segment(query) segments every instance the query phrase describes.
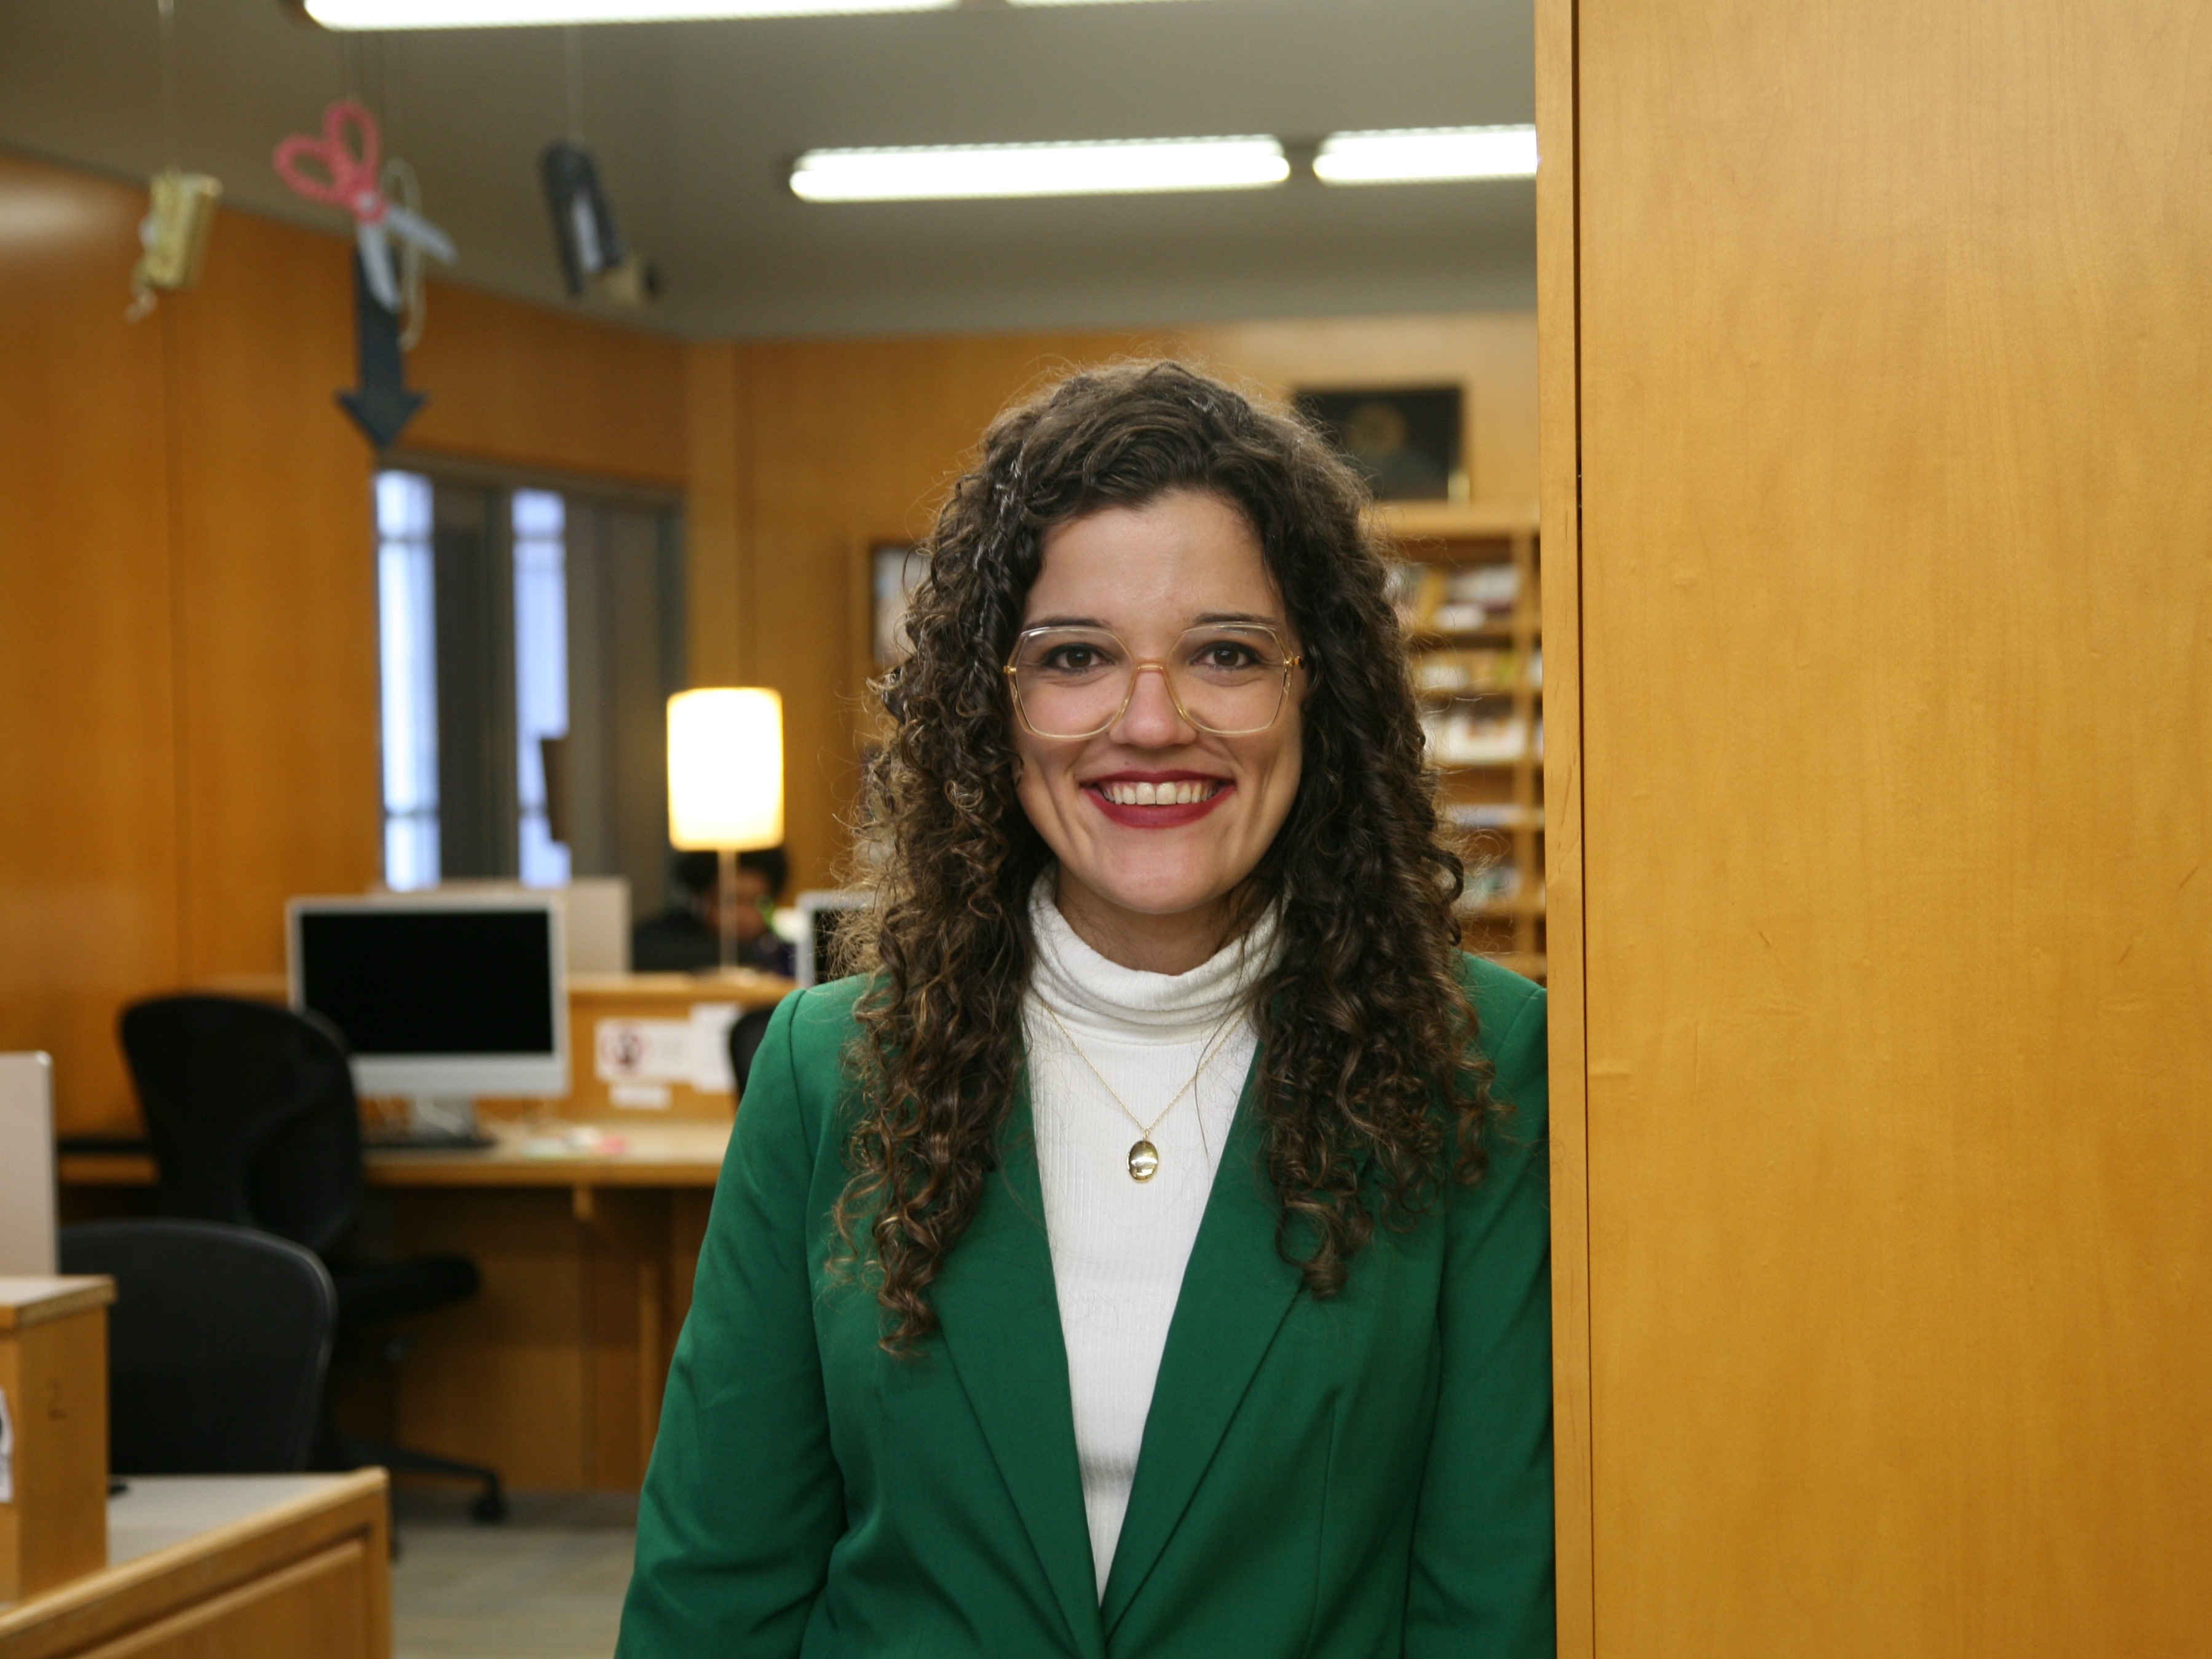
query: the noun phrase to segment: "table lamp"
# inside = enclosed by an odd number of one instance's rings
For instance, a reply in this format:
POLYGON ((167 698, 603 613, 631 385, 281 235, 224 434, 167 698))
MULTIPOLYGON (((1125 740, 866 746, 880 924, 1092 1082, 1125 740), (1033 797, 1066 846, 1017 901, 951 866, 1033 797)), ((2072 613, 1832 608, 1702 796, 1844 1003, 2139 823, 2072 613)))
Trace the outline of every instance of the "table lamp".
POLYGON ((736 940, 727 920, 734 911, 737 853, 778 846, 784 838, 784 799, 781 697, 777 691, 760 688, 708 688, 680 693, 668 699, 667 724, 670 838, 678 850, 714 850, 719 854, 717 925, 723 969, 734 966, 736 940))

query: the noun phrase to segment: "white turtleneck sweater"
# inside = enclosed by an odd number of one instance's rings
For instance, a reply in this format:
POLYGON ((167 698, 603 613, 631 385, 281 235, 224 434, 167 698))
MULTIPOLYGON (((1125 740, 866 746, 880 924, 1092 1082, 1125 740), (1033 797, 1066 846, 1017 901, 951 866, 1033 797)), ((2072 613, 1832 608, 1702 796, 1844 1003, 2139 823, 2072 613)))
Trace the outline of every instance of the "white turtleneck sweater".
POLYGON ((1184 1273, 1257 1042, 1243 994, 1273 959, 1275 928, 1270 917, 1201 966, 1176 976, 1115 965, 1076 936, 1054 903, 1049 871, 1031 896, 1037 957, 1024 1011, 1031 1097, 1044 1206, 1068 1368, 1074 1428, 1098 1590, 1102 1597, 1127 1504, 1159 1364, 1184 1273), (1139 1184, 1128 1173, 1128 1154, 1141 1133, 1100 1079, 1146 1124, 1188 1083, 1212 1045, 1196 1084, 1149 1133, 1160 1160, 1154 1178, 1139 1184))

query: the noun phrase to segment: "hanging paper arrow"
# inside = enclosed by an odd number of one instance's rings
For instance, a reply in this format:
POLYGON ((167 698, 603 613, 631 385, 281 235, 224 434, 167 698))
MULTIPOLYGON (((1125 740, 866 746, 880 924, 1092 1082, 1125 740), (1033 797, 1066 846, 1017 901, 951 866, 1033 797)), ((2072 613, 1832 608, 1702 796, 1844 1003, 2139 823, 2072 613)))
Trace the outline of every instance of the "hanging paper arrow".
POLYGON ((339 392, 337 398, 378 449, 388 448, 428 398, 405 386, 398 318, 380 301, 365 260, 357 251, 354 262, 359 382, 356 390, 339 392))

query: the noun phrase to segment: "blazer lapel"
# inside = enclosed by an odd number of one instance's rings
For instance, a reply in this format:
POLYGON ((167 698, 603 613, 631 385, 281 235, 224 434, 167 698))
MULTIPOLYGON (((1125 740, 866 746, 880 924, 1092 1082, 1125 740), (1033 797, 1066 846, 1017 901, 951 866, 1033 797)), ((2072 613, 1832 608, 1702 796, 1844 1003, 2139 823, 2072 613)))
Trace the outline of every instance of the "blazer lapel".
POLYGON ((1070 1390, 1024 1075, 1001 1139, 1001 1170, 991 1179, 975 1219, 952 1254, 933 1294, 944 1345, 1066 1620, 1078 1653, 1100 1659, 1103 1640, 1072 1414, 1070 1390))
POLYGON ((1297 1293, 1302 1279, 1276 1251, 1276 1206, 1261 1162, 1261 1137, 1254 1105, 1255 1059, 1189 1258, 1155 1386, 1128 1506, 1100 1610, 1109 1634, 1156 1565, 1297 1293))

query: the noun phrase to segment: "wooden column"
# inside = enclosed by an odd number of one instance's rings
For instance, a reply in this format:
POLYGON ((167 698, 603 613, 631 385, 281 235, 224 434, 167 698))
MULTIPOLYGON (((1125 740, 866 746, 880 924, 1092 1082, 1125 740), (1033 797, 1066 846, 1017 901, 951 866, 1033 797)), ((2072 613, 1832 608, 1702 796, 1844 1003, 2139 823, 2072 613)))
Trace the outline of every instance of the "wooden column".
POLYGON ((1547 680, 1563 1653, 1909 1659, 2195 1652, 2212 1626, 2212 1328, 2203 1316, 2212 1249, 2212 355, 2203 344, 2212 276, 2212 12, 2179 0, 2024 6, 2013 0, 1540 0, 1547 680))

